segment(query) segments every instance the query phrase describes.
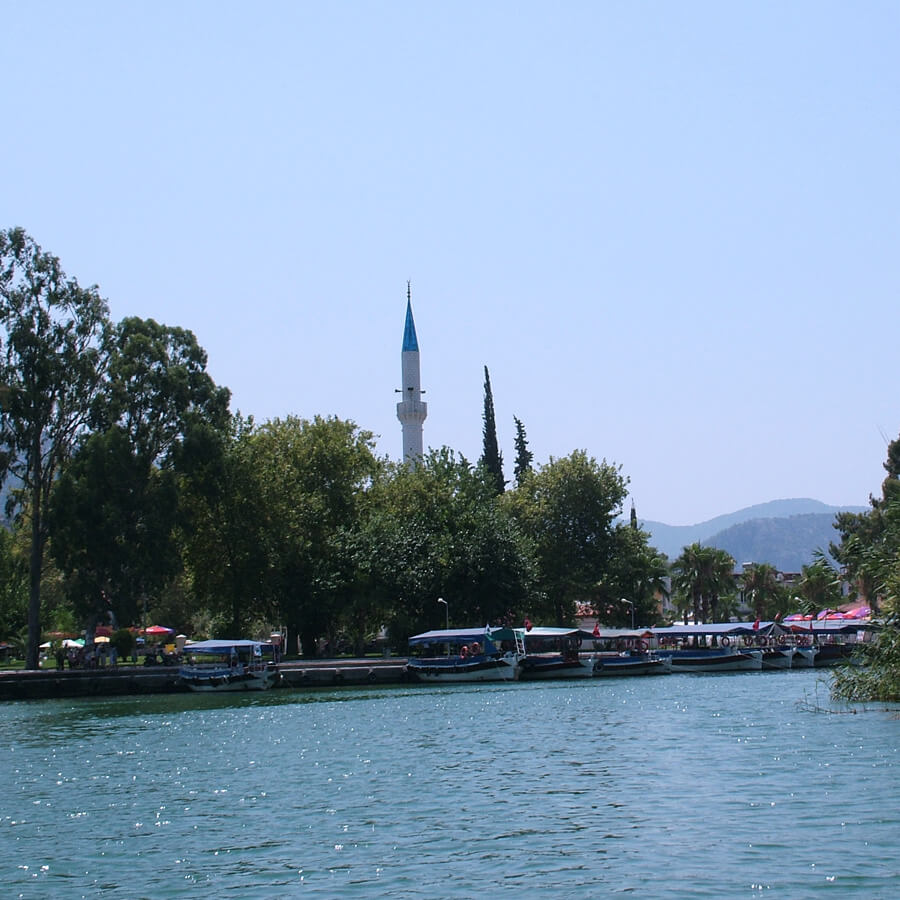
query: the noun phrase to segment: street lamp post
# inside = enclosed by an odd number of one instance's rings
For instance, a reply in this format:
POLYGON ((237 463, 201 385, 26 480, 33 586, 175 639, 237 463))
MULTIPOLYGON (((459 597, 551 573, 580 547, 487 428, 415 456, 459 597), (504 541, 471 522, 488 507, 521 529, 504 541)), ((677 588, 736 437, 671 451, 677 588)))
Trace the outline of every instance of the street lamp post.
POLYGON ((442 598, 438 598, 437 601, 439 604, 443 604, 445 606, 446 620, 446 629, 449 630, 449 606, 448 601, 442 598))
POLYGON ((635 626, 634 620, 635 608, 634 602, 621 597, 621 602, 626 603, 630 606, 631 610, 631 627, 633 631, 635 626))

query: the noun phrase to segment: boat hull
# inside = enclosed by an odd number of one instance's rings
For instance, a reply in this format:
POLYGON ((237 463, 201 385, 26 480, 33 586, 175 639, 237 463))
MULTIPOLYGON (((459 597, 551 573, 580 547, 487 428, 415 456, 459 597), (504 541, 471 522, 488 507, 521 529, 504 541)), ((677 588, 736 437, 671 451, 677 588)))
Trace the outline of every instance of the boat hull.
POLYGON ((758 671, 762 669, 762 652, 757 650, 743 652, 739 651, 730 652, 712 651, 707 653, 688 651, 674 651, 670 657, 670 664, 673 672, 722 672, 745 671, 758 671))
POLYGON ((519 677, 524 680, 564 679, 569 678, 592 677, 594 664, 593 658, 579 659, 570 659, 560 656, 543 657, 526 655, 519 663, 520 673, 519 677))
POLYGON ((793 660, 795 653, 794 648, 788 647, 783 647, 772 649, 764 649, 762 652, 762 669, 790 669, 793 664, 793 660))
POLYGON ((269 690, 278 682, 280 676, 276 668, 267 669, 237 674, 228 670, 220 670, 214 671, 191 669, 182 669, 179 674, 181 683, 193 692, 233 692, 269 690))
POLYGON ((609 677, 670 674, 672 670, 669 659, 661 658, 648 658, 610 657, 597 659, 593 671, 594 677, 609 677))
POLYGON ((819 644, 818 651, 814 658, 814 667, 827 667, 850 663, 854 647, 850 644, 819 644))
POLYGON ((432 659, 409 660, 407 664, 407 674, 416 681, 436 683, 461 683, 511 681, 516 680, 520 674, 515 657, 507 657, 463 660, 457 657, 432 659))

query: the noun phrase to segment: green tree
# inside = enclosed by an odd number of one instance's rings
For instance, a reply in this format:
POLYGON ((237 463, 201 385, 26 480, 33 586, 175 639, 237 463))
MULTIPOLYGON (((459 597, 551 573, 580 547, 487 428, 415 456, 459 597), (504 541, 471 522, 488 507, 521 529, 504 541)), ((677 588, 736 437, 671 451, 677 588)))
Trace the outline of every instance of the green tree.
POLYGON ((504 493, 505 484, 502 455, 499 449, 497 437, 492 391, 488 369, 485 365, 483 428, 483 451, 480 463, 485 469, 490 484, 492 484, 496 494, 504 493))
POLYGON ((755 563, 744 567, 742 581, 744 594, 754 611, 755 616, 759 619, 768 619, 777 603, 779 596, 778 571, 769 563, 755 563))
POLYGON ((889 443, 887 457, 883 465, 887 475, 882 484, 881 498, 870 497, 871 510, 859 514, 843 512, 836 516, 835 526, 840 536, 839 541, 830 545, 830 551, 834 559, 842 566, 846 576, 855 587, 855 592, 875 609, 879 608, 878 569, 882 568, 883 559, 880 554, 872 552, 884 539, 888 526, 886 511, 900 501, 900 437, 889 443))
POLYGON ((347 420, 317 417, 310 421, 291 417, 266 423, 252 435, 251 461, 259 475, 259 492, 266 518, 263 541, 268 553, 268 570, 264 582, 270 604, 280 611, 291 635, 299 634, 305 656, 315 655, 319 638, 335 636, 340 609, 349 592, 344 562, 342 532, 358 528, 364 496, 380 466, 373 452, 373 435, 347 420))
POLYGON ((0 526, 0 640, 5 641, 18 634, 26 627, 28 607, 28 570, 27 557, 22 556, 12 532, 0 526))
POLYGON ((516 459, 514 471, 515 481, 518 486, 521 483, 526 474, 532 470, 533 453, 528 448, 528 443, 523 423, 516 417, 514 417, 515 429, 516 429, 515 440, 516 459))
POLYGON ((508 624, 520 619, 528 596, 533 592, 534 570, 529 544, 498 498, 482 467, 473 468, 465 459, 444 448, 430 453, 415 471, 392 465, 374 487, 370 515, 366 525, 368 556, 356 568, 370 572, 371 583, 383 603, 391 639, 399 649, 411 633, 444 626, 444 613, 436 598, 446 598, 452 621, 457 624, 508 624))
POLYGON ((733 573, 735 562, 728 552, 712 547, 705 547, 697 542, 683 549, 682 554, 671 564, 677 596, 687 602, 682 607, 687 622, 689 604, 695 622, 715 621, 719 613, 719 603, 722 597, 734 593, 733 573))
POLYGON ((630 626, 632 609, 629 604, 634 603, 634 622, 636 626, 650 626, 658 620, 658 599, 668 596, 669 567, 666 557, 648 543, 649 535, 641 529, 618 522, 614 530, 614 547, 607 576, 597 587, 597 593, 593 603, 595 613, 608 624, 623 627, 630 626))
POLYGON ((40 642, 41 574, 48 533, 46 518, 51 492, 55 481, 85 427, 106 367, 101 338, 108 324, 108 310, 96 287, 81 288, 75 280, 66 277, 57 258, 45 252, 19 227, 0 233, 0 374, 0 480, 11 474, 17 478, 22 487, 9 495, 20 513, 27 511, 31 529, 29 579, 28 633, 26 667, 37 668, 40 642))
POLYGON ((270 570, 269 523, 270 515, 266 498, 265 474, 254 446, 255 427, 252 419, 235 415, 227 431, 220 434, 221 446, 195 462, 191 476, 183 482, 181 496, 183 546, 191 592, 196 602, 211 615, 211 636, 237 638, 250 635, 254 619, 277 617, 270 570))
POLYGON ((97 429, 81 446, 56 486, 51 503, 54 558, 66 575, 71 598, 89 625, 108 614, 123 622, 134 622, 141 609, 172 580, 181 568, 180 547, 176 537, 179 509, 179 477, 188 475, 198 456, 197 444, 218 446, 211 436, 227 426, 229 391, 216 386, 206 371, 206 355, 190 331, 129 317, 108 332, 108 376, 94 403, 92 425, 97 429))
POLYGON ((692 612, 695 623, 700 622, 703 592, 705 587, 704 576, 706 561, 706 549, 700 543, 696 542, 685 547, 680 555, 672 562, 673 585, 680 612, 686 625, 692 612))
POLYGON ((605 462, 598 463, 583 451, 575 451, 566 458, 554 459, 531 474, 514 490, 505 495, 508 508, 533 546, 537 565, 539 596, 547 598, 545 606, 535 605, 534 614, 545 616, 561 626, 573 621, 576 602, 592 597, 598 582, 603 582, 611 568, 616 547, 614 520, 626 495, 626 481, 618 468, 605 462))
POLYGON ((801 567, 801 576, 796 585, 796 590, 802 601, 802 608, 805 613, 814 615, 822 610, 834 608, 842 601, 842 578, 830 563, 823 553, 820 551, 815 554, 813 563, 801 567))

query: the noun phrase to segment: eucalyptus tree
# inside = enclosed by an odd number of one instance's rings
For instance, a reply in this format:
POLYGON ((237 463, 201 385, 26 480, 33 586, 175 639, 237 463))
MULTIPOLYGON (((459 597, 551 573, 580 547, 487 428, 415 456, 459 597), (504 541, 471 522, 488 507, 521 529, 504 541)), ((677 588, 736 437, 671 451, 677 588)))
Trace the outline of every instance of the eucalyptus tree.
POLYGON ((0 526, 0 641, 8 641, 11 637, 20 633, 27 622, 28 600, 28 560, 19 551, 12 531, 0 526))
POLYGON ((178 534, 180 482, 221 445, 215 436, 228 426, 229 390, 216 386, 206 370, 207 355, 190 331, 136 318, 126 318, 108 332, 108 374, 93 406, 91 423, 95 431, 82 442, 69 468, 62 475, 52 497, 53 555, 66 576, 71 596, 88 624, 107 614, 124 624, 136 621, 139 610, 181 570, 181 558, 178 534))
POLYGON ((21 227, 0 232, 0 481, 14 475, 19 486, 9 494, 10 504, 30 525, 29 592, 26 667, 37 668, 40 642, 41 575, 48 534, 47 513, 53 486, 85 428, 105 371, 106 354, 101 340, 108 325, 108 310, 96 287, 82 288, 75 279, 66 277, 58 258, 44 251, 21 227))
POLYGON ((627 479, 622 476, 619 468, 604 461, 599 463, 583 451, 575 451, 567 457, 556 459, 528 474, 518 486, 504 495, 504 503, 534 547, 540 596, 546 597, 546 605, 537 607, 535 614, 544 616, 561 626, 572 621, 577 601, 589 598, 612 569, 616 550, 615 519, 620 512, 626 492, 627 479))

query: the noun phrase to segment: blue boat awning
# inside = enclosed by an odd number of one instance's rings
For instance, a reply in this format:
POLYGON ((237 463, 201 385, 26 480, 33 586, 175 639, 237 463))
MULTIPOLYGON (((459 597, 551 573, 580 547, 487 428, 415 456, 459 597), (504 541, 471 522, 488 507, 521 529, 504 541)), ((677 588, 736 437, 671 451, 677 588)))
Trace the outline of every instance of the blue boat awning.
POLYGON ((434 630, 413 636, 408 639, 409 645, 436 644, 440 643, 461 644, 488 639, 494 641, 513 639, 514 635, 513 629, 503 628, 490 628, 486 626, 472 628, 434 630))

